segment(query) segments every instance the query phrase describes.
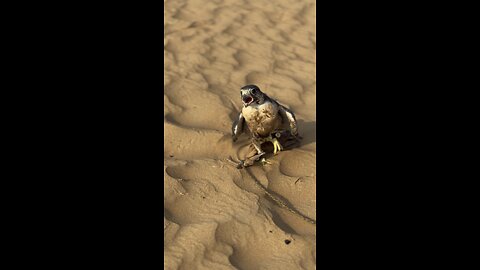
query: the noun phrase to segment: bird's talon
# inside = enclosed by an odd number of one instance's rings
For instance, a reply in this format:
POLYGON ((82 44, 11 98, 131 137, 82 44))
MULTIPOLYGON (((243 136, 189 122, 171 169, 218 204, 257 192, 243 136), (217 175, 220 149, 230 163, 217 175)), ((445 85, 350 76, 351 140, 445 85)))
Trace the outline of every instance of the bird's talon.
POLYGON ((237 167, 237 169, 241 169, 245 167, 244 165, 244 161, 242 159, 237 165, 236 169, 237 167))
POLYGON ((272 141, 272 142, 274 146, 274 155, 278 154, 276 153, 283 150, 283 148, 281 144, 280 144, 276 138, 275 137, 272 141))
POLYGON ((265 159, 267 158, 262 158, 261 160, 261 164, 264 166, 268 164, 269 165, 273 164, 269 161, 265 159))

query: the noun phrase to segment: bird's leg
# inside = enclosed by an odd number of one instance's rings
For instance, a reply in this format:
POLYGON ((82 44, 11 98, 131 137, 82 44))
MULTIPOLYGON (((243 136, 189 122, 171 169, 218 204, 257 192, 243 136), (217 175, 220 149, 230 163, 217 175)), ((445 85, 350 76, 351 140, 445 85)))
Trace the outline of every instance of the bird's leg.
POLYGON ((278 152, 283 150, 283 149, 282 145, 278 142, 277 138, 273 138, 272 142, 274 146, 274 155, 278 154, 276 153, 278 152))
POLYGON ((250 166, 257 160, 266 153, 261 149, 261 146, 259 142, 255 140, 253 140, 251 145, 250 146, 250 151, 245 160, 241 161, 238 167, 242 168, 250 166))
POLYGON ((274 155, 278 154, 276 153, 283 150, 283 146, 281 145, 277 139, 277 135, 279 138, 280 133, 274 133, 266 140, 269 141, 273 144, 274 148, 274 155))
POLYGON ((273 164, 269 161, 265 159, 267 158, 262 158, 260 161, 263 166, 268 165, 266 164, 270 165, 273 164))

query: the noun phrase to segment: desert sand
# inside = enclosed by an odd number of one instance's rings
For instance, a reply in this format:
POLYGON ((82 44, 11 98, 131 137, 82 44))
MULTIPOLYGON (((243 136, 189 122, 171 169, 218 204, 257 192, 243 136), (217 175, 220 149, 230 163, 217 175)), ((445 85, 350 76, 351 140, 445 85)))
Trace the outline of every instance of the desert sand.
POLYGON ((164 269, 316 269, 316 226, 272 200, 255 181, 280 198, 290 207, 305 217, 316 220, 316 102, 316 14, 314 1, 280 0, 276 1, 202 0, 164 0, 164 144, 164 269), (238 170, 225 160, 231 156, 236 160, 243 159, 248 149, 249 138, 243 134, 235 144, 231 140, 231 125, 241 108, 240 87, 249 84, 256 84, 268 95, 295 112, 303 140, 300 147, 269 156, 270 165, 257 164, 246 170, 238 170))

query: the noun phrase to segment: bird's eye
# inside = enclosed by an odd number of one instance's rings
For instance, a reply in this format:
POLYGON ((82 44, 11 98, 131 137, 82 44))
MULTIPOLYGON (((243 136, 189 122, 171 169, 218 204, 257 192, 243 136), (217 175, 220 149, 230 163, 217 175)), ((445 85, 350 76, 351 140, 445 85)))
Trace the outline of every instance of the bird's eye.
POLYGON ((254 89, 251 91, 253 95, 254 94, 257 92, 256 89, 254 89))

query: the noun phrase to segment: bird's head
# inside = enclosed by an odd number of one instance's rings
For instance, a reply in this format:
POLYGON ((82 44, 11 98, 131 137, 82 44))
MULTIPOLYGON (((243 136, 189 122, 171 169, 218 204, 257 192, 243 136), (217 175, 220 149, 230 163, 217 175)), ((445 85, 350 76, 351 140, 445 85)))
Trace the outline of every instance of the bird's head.
POLYGON ((240 89, 241 97, 242 100, 245 107, 246 107, 255 102, 260 104, 261 102, 262 104, 265 97, 265 94, 255 85, 248 85, 246 86, 245 86, 240 89))

